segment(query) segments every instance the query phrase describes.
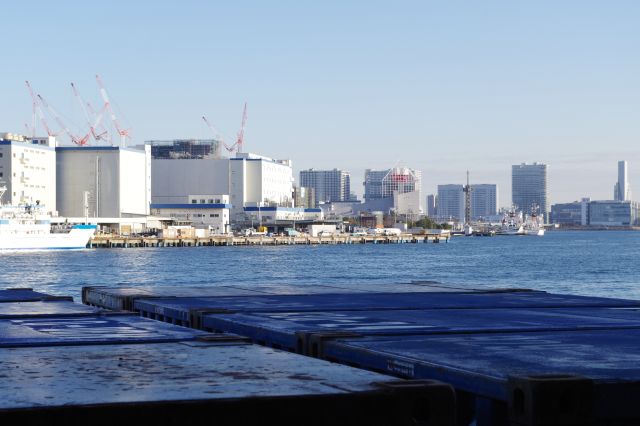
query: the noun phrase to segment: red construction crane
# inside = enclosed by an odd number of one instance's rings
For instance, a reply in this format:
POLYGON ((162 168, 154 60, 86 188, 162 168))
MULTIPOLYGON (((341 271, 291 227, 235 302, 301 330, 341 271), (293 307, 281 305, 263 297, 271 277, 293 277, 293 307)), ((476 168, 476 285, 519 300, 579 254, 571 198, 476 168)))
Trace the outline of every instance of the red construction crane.
POLYGON ((244 130, 246 122, 247 116, 247 103, 245 102, 243 111, 243 115, 241 125, 241 127, 237 137, 237 140, 235 144, 237 147, 237 153, 243 152, 242 151, 243 144, 244 138, 244 130))
POLYGON ((96 74, 96 78, 99 88, 100 88, 100 92, 104 102, 104 108, 110 113, 111 119, 117 131, 121 138, 121 147, 126 146, 126 138, 131 138, 130 133, 130 129, 123 129, 120 125, 115 113, 109 100, 109 98, 105 88, 99 76, 96 74))
POLYGON ((220 158, 220 144, 222 144, 227 151, 230 152, 234 149, 230 147, 223 141, 223 138, 221 134, 217 130, 208 120, 205 116, 202 116, 203 121, 204 121, 211 131, 214 136, 214 140, 218 141, 218 145, 217 145, 215 154, 215 158, 220 158))
POLYGON ((32 98, 33 114, 32 120, 33 120, 32 128, 31 129, 32 137, 36 137, 36 114, 40 120, 42 125, 48 136, 56 136, 57 134, 52 131, 47 124, 46 119, 40 105, 40 103, 29 82, 30 81, 25 81, 27 87, 32 98))
POLYGON ((90 132, 81 138, 73 134, 64 123, 60 115, 55 108, 48 104, 42 96, 38 94, 37 96, 41 104, 51 113, 58 124, 69 137, 74 144, 82 146, 86 145, 88 141, 90 136, 90 132))
POLYGON ((91 108, 91 113, 93 117, 94 122, 92 124, 90 113, 87 109, 87 106, 90 108, 90 104, 86 106, 78 90, 72 81, 71 85, 74 95, 78 101, 83 112, 85 117, 86 122, 89 127, 89 131, 94 140, 97 142, 101 140, 109 140, 108 135, 106 130, 102 132, 98 133, 96 129, 100 123, 105 110, 104 108, 97 116, 91 108))

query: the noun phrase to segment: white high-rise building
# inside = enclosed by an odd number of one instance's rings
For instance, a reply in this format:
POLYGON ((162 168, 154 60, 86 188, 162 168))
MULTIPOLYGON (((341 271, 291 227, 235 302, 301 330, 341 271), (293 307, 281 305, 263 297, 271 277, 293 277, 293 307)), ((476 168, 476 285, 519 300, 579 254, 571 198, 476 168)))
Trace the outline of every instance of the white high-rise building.
POLYGON ((548 200, 548 184, 547 173, 548 165, 536 163, 530 164, 522 163, 521 165, 512 165, 512 202, 516 208, 526 214, 531 214, 535 209, 537 214, 542 214, 546 223, 548 220, 549 205, 548 200))
POLYGON ((300 171, 300 187, 314 188, 315 194, 315 204, 317 205, 321 202, 330 202, 349 201, 351 197, 350 176, 350 172, 338 169, 328 170, 321 170, 309 169, 300 171))
POLYGON ((631 200, 631 192, 628 180, 627 163, 626 161, 618 161, 618 180, 614 187, 614 201, 626 201, 631 200))
POLYGON ((38 203, 44 207, 45 211, 54 215, 57 209, 56 200, 56 154, 55 147, 56 143, 54 137, 31 138, 16 134, 6 133, 0 135, 0 186, 5 185, 7 189, 0 203, 17 205, 25 203, 32 204, 38 203))
POLYGON ((447 185, 438 185, 438 199, 437 216, 441 219, 447 220, 464 221, 465 199, 463 185, 451 184, 447 185))

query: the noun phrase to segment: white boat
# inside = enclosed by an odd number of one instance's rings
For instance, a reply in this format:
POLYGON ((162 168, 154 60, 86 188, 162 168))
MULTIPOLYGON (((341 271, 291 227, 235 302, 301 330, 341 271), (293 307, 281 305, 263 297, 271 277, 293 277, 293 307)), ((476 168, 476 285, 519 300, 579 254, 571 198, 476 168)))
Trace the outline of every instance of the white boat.
MULTIPOLYGON (((52 232, 50 216, 42 213, 42 206, 36 205, 24 205, 16 206, 2 205, 0 209, 0 250, 37 250, 60 249, 84 249, 95 232, 97 225, 75 225, 68 229, 62 229, 52 232)), ((0 199, 6 189, 6 187, 0 187, 0 199)))
POLYGON ((513 209, 504 215, 502 221, 501 226, 495 230, 496 235, 504 235, 513 236, 526 235, 525 232, 524 226, 522 222, 522 216, 521 212, 516 213, 514 209, 513 209))
POLYGON ((528 216, 524 222, 524 229, 525 235, 536 236, 544 236, 545 231, 543 222, 540 217, 537 213, 537 207, 535 204, 532 208, 532 214, 528 216))

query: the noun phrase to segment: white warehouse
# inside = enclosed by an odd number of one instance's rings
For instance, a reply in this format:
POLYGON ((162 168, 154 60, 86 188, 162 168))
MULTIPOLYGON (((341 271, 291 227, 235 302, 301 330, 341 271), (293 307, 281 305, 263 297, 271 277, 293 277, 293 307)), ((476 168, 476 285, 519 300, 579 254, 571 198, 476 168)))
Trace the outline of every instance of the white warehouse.
POLYGON ((104 217, 115 218, 148 215, 151 198, 151 154, 148 146, 144 150, 115 147, 94 146, 77 147, 69 146, 56 148, 57 160, 57 207, 60 215, 70 217, 104 217), (85 211, 85 191, 88 195, 87 211, 85 211))
POLYGON ((190 222, 194 227, 199 228, 207 227, 215 234, 223 234, 230 231, 229 226, 230 222, 229 213, 230 208, 228 195, 189 195, 189 203, 151 204, 151 213, 156 216, 169 217, 177 221, 184 222, 190 222))
POLYGON ((19 134, 5 133, 0 135, 0 182, 7 187, 6 193, 0 202, 15 205, 26 203, 43 205, 46 212, 56 215, 56 162, 55 137, 29 138, 19 134))
POLYGON ((154 155, 152 162, 152 204, 174 204, 189 203, 190 194, 205 194, 205 198, 218 194, 228 194, 232 220, 244 215, 243 208, 247 206, 272 206, 293 207, 293 172, 290 160, 277 160, 250 153, 238 153, 234 158, 161 158, 154 155))

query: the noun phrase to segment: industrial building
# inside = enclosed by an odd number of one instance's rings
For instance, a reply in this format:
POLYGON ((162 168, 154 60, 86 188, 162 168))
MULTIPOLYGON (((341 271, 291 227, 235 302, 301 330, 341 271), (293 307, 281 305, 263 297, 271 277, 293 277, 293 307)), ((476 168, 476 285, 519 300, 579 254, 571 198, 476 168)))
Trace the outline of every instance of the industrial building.
POLYGON ((21 135, 3 132, 0 136, 0 186, 5 185, 7 189, 1 203, 16 205, 25 203, 32 204, 40 203, 49 214, 55 215, 57 210, 56 201, 56 155, 55 148, 56 142, 54 137, 30 138, 21 135))
POLYGON ((447 184, 445 185, 438 185, 438 207, 437 214, 438 218, 445 220, 462 221, 464 218, 465 205, 464 186, 456 184, 447 184))
POLYGON ((545 222, 548 221, 549 204, 548 203, 548 180, 547 176, 548 166, 545 164, 536 163, 530 164, 522 163, 521 165, 512 165, 512 204, 519 210, 526 214, 530 215, 534 213, 543 215, 545 222))
POLYGON ((315 191, 315 207, 321 202, 326 202, 347 201, 351 199, 351 192, 350 175, 348 171, 336 169, 330 170, 321 170, 309 169, 300 171, 300 186, 311 188, 315 191))
POLYGON ((207 228, 212 234, 224 234, 230 231, 230 213, 229 195, 215 195, 211 196, 201 195, 190 195, 188 198, 188 203, 164 204, 151 204, 150 209, 152 215, 163 217, 169 217, 182 224, 188 224, 198 228, 207 228))
MULTIPOLYGON (((206 199, 216 194, 228 194, 231 207, 231 222, 244 220, 244 207, 255 206, 270 206, 293 207, 293 176, 291 160, 277 160, 251 153, 238 153, 232 158, 168 158, 164 156, 152 158, 152 204, 188 204, 190 194, 204 194, 206 199)), ((147 144, 153 150, 153 141, 147 144)))
POLYGON ((151 154, 148 146, 144 150, 116 147, 74 146, 56 147, 56 176, 57 182, 56 203, 60 215, 70 217, 85 217, 118 218, 145 215, 149 215, 151 196, 151 154))

